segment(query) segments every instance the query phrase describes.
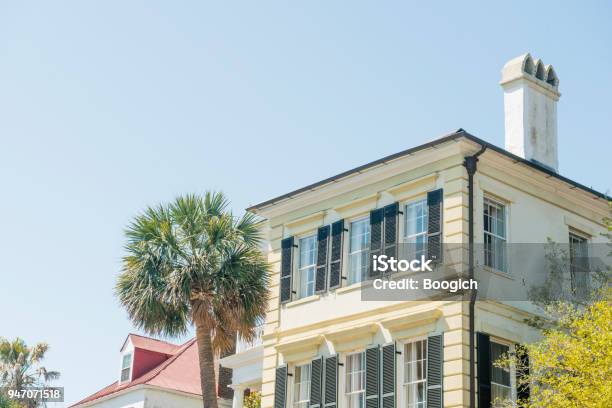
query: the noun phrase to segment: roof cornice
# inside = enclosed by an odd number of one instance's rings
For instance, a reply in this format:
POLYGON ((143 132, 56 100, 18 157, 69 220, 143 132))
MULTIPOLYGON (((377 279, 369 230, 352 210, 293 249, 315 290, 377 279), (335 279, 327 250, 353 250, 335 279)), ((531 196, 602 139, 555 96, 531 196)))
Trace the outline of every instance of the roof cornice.
POLYGON ((527 160, 507 151, 506 150, 481 139, 460 128, 456 131, 429 142, 382 158, 341 173, 274 198, 249 207, 245 210, 257 214, 262 215, 263 210, 295 197, 306 193, 310 191, 314 191, 326 185, 338 182, 350 176, 368 171, 395 160, 405 157, 432 147, 436 147, 450 141, 457 141, 463 138, 504 156, 515 162, 529 167, 542 173, 548 177, 551 177, 570 185, 573 189, 577 188, 586 193, 592 195, 594 199, 610 200, 609 196, 563 176, 537 163, 527 160))

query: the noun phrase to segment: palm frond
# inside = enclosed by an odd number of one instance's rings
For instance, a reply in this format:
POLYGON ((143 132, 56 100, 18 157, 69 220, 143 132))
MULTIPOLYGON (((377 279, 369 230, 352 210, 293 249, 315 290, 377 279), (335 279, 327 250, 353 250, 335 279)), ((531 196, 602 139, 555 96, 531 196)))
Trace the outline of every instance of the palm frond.
POLYGON ((256 218, 251 213, 236 219, 229 210, 229 202, 222 193, 208 192, 204 196, 188 195, 179 197, 169 204, 148 208, 131 222, 125 231, 126 241, 122 272, 116 282, 116 293, 120 302, 124 306, 135 325, 149 333, 171 336, 184 333, 190 322, 197 322, 209 328, 217 351, 232 346, 237 332, 247 338, 252 337, 254 324, 264 316, 267 305, 269 281, 269 267, 259 248, 261 237, 256 218))

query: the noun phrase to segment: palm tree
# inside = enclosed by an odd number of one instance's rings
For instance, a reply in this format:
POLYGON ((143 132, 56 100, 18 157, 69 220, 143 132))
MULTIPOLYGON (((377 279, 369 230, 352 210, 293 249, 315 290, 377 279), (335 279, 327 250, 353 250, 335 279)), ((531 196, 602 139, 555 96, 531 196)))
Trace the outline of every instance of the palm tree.
POLYGON ((215 372, 215 356, 232 349, 237 334, 248 341, 254 338, 256 320, 264 317, 267 306, 269 279, 269 267, 259 248, 261 239, 256 220, 252 213, 236 218, 228 209, 229 203, 222 193, 207 192, 205 196, 189 195, 177 198, 173 203, 149 208, 130 223, 125 233, 127 240, 126 255, 123 259, 123 269, 116 286, 116 292, 134 324, 149 333, 171 337, 184 334, 192 323, 195 327, 198 350, 204 408, 217 408, 215 372))
MULTIPOLYGON (((12 341, 4 339, 0 339, 0 385, 7 388, 19 390, 29 387, 42 387, 47 385, 49 381, 59 379, 60 372, 47 370, 41 363, 50 347, 45 343, 39 343, 32 347, 27 346, 24 340, 17 338, 12 341)), ((25 399, 19 402, 28 407, 34 407, 38 406, 38 401, 25 399)))

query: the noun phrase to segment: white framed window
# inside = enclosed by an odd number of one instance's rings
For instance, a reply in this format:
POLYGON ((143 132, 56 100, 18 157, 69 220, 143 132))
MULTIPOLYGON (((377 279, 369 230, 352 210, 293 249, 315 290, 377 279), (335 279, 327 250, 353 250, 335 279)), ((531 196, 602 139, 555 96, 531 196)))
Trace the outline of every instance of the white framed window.
POLYGON ((511 401, 513 397, 512 389, 511 372, 510 367, 496 367, 495 362, 503 356, 508 354, 511 351, 509 346, 492 341, 490 342, 491 351, 491 402, 493 407, 505 407, 504 402, 511 401))
POLYGON ((297 292, 298 298, 302 298, 310 296, 314 294, 315 284, 316 256, 317 258, 317 243, 316 234, 299 239, 299 252, 297 278, 297 292))
POLYGON ((569 237, 569 247, 570 265, 571 285, 572 293, 579 297, 584 298, 588 295, 589 289, 589 277, 588 244, 588 239, 584 236, 574 232, 570 232, 569 237))
POLYGON ((507 272, 506 241, 507 243, 507 213, 505 205, 489 198, 485 197, 483 205, 484 237, 484 261, 485 265, 492 268, 500 271, 507 272))
POLYGON ((345 388, 346 408, 365 408, 365 352, 357 352, 346 356, 345 367, 345 388))
POLYGON ((294 370, 293 381, 292 397, 293 405, 292 403, 293 408, 308 408, 309 404, 311 375, 311 365, 309 364, 297 365, 294 370))
POLYGON ((403 408, 426 408, 427 404, 427 339, 423 339, 410 342, 404 344, 403 357, 403 401, 403 408))
POLYGON ((129 353, 123 356, 122 360, 121 373, 121 377, 120 382, 125 382, 130 380, 131 376, 132 355, 133 354, 129 353))
POLYGON ((411 202, 406 204, 404 210, 404 240, 408 245, 409 250, 408 257, 417 258, 422 255, 426 255, 426 250, 428 227, 428 208, 426 199, 422 199, 417 201, 411 202))
POLYGON ((348 283, 351 284, 363 281, 366 275, 368 266, 368 254, 370 239, 370 223, 369 216, 350 222, 349 243, 349 251, 348 256, 349 260, 348 267, 348 283))

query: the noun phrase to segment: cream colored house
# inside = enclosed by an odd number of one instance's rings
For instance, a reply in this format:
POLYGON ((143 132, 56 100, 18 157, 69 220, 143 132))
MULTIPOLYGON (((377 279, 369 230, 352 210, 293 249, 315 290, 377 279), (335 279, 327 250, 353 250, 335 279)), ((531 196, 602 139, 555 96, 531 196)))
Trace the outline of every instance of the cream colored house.
MULTIPOLYGON (((560 243, 603 242, 603 218, 608 215, 608 197, 558 174, 556 108, 559 81, 553 68, 526 54, 508 62, 503 68, 501 85, 504 90, 506 149, 489 144, 461 129, 428 143, 394 154, 262 203, 247 209, 263 218, 268 257, 273 266, 271 297, 262 340, 255 353, 238 353, 230 358, 234 372, 234 388, 261 389, 263 408, 402 408, 491 406, 495 398, 516 398, 517 394, 515 374, 492 366, 495 356, 538 337, 538 333, 522 322, 534 309, 524 296, 530 280, 543 274, 543 266, 518 258, 509 260, 502 248, 507 244, 542 243, 549 238, 560 243), (363 289, 371 287, 376 276, 369 267, 369 254, 396 248, 407 241, 429 252, 439 244, 464 246, 451 258, 461 275, 488 281, 489 295, 486 300, 470 301, 470 297, 453 296, 407 301, 363 301, 363 289), (240 369, 254 371, 242 382, 240 369)), ((240 408, 242 393, 236 392, 233 408, 240 408)))

